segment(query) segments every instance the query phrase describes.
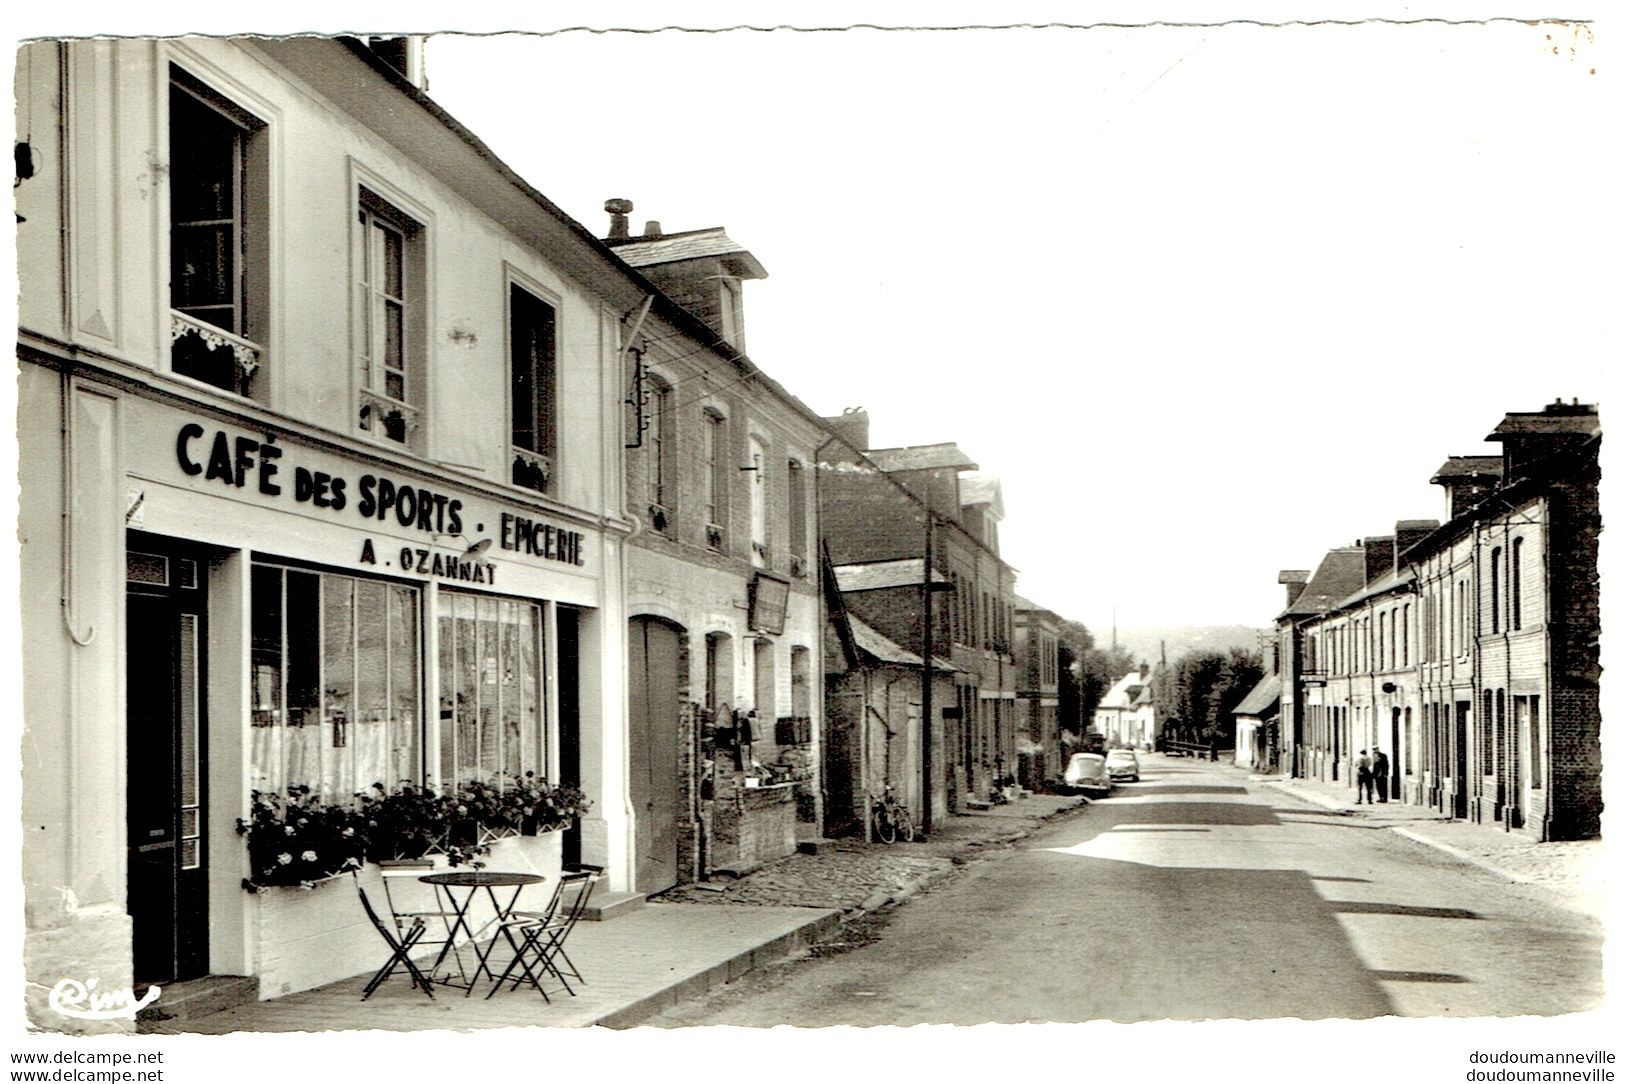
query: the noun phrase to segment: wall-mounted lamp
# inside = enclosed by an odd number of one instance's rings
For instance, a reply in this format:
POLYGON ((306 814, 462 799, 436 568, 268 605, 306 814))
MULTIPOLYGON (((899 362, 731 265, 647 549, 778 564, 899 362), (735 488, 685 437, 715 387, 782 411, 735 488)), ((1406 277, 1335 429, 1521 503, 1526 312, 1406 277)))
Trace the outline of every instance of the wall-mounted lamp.
POLYGON ((465 559, 476 559, 484 555, 490 549, 493 539, 485 537, 471 543, 463 555, 465 559))

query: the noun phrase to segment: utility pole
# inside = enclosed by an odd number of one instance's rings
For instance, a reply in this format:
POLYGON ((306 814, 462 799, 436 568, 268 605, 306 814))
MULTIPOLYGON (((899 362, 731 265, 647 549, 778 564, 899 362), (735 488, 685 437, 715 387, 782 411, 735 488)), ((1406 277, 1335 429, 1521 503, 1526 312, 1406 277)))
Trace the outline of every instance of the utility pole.
POLYGON ((923 621, 922 630, 922 721, 921 760, 924 777, 922 787, 921 829, 928 837, 933 828, 933 686, 934 682, 933 661, 933 533, 934 515, 928 505, 925 509, 925 539, 921 589, 923 621))

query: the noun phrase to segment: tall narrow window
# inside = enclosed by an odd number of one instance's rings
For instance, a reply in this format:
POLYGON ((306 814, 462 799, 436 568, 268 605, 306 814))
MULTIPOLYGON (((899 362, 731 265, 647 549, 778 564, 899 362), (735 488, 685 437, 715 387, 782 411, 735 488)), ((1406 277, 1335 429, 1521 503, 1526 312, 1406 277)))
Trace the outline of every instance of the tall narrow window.
POLYGON ((542 626, 540 606, 530 601, 492 597, 442 589, 439 604, 440 678, 440 783, 447 787, 475 780, 502 785, 526 772, 546 773, 542 667, 542 626))
POLYGON ((554 307, 516 285, 510 286, 510 392, 512 461, 510 478, 513 483, 543 493, 549 492, 556 451, 556 315, 554 307))
POLYGON ((401 444, 413 444, 420 424, 425 382, 422 365, 424 328, 424 267, 420 224, 365 188, 358 192, 359 254, 361 401, 358 417, 362 431, 401 444))
POLYGON ((789 513, 788 518, 788 548, 792 561, 793 571, 805 575, 807 562, 807 501, 805 471, 800 461, 792 459, 787 464, 789 513))
POLYGON ((767 517, 766 487, 768 467, 765 445, 758 438, 752 437, 749 442, 750 460, 748 473, 750 480, 750 496, 752 563, 758 567, 767 567, 770 563, 767 517))
POLYGON ((658 533, 669 533, 673 528, 673 511, 670 500, 671 474, 675 424, 672 387, 662 381, 651 379, 649 386, 650 423, 646 441, 646 479, 651 525, 658 533))
POLYGON ((1410 665, 1409 650, 1410 608, 1409 602, 1403 606, 1400 634, 1401 650, 1401 665, 1406 667, 1410 665))
POLYGON ((1490 563, 1490 599, 1491 633, 1500 633, 1501 584, 1502 570, 1502 549, 1497 547, 1492 549, 1490 563))
POLYGON ((252 572, 251 761, 255 789, 283 792, 289 787, 308 786, 326 801, 340 802, 378 782, 393 790, 402 780, 421 780, 418 650, 418 591, 406 586, 270 566, 256 566, 252 572))
POLYGON ((725 523, 727 511, 726 469, 727 447, 725 420, 719 413, 707 410, 704 415, 702 434, 703 445, 701 457, 702 479, 702 491, 704 495, 707 538, 708 545, 715 549, 721 549, 725 541, 725 523))
POLYGON ((1521 552, 1524 541, 1522 537, 1513 539, 1510 570, 1511 592, 1510 617, 1512 630, 1520 630, 1522 626, 1522 561, 1521 552))
POLYGON ((174 67, 169 93, 169 136, 171 364, 174 372, 238 394, 251 395, 256 391, 255 377, 263 360, 266 302, 266 175, 263 124, 174 67))

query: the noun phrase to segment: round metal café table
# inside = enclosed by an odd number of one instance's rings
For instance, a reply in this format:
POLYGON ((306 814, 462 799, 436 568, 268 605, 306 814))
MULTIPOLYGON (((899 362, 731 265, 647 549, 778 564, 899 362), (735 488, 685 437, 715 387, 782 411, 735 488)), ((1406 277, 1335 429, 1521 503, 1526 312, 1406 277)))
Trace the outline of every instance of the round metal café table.
MULTIPOLYGON (((458 930, 467 935, 477 961, 471 975, 463 971, 461 955, 456 955, 458 973, 466 981, 454 982, 450 975, 434 981, 463 988, 466 993, 471 992, 482 971, 493 982, 496 977, 487 964, 497 940, 495 934, 482 950, 477 936, 493 925, 513 942, 505 923, 512 913, 521 892, 527 886, 543 883, 547 879, 539 874, 480 870, 453 871, 424 875, 418 880, 433 887, 438 894, 443 892, 454 917, 448 928, 446 940, 429 973, 433 977, 437 975, 447 956, 455 954, 458 930), (494 915, 476 931, 469 925, 468 914, 474 901, 483 888, 494 915), (498 889, 513 889, 505 899, 498 895, 498 889)), ((510 944, 517 952, 518 945, 510 944)))

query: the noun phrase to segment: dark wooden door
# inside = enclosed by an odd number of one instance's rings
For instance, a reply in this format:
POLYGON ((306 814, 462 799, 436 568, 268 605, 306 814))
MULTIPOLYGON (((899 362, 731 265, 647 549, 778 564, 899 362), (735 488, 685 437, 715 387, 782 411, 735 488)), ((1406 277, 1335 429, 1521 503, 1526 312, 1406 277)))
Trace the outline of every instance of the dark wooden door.
MULTIPOLYGON (((579 651, 579 611, 561 605, 557 610, 558 705, 559 717, 559 783, 581 786, 580 744, 579 651)), ((562 858, 565 869, 577 868, 582 860, 580 823, 578 818, 566 828, 562 840, 562 858)))
POLYGON ((629 629, 630 783, 636 829, 637 890, 647 894, 662 892, 676 884, 678 792, 677 782, 678 682, 679 636, 674 628, 653 618, 632 618, 629 629))
POLYGON ((138 983, 167 983, 201 976, 208 971, 207 842, 205 831, 205 631, 201 562, 195 557, 153 546, 149 552, 132 538, 127 603, 127 802, 128 868, 127 907, 132 919, 134 977, 138 983))
POLYGON ((1465 819, 1467 815, 1468 792, 1467 781, 1467 740, 1470 723, 1471 704, 1464 701, 1457 701, 1456 706, 1453 761, 1454 767, 1454 782, 1453 813, 1455 817, 1465 819))

